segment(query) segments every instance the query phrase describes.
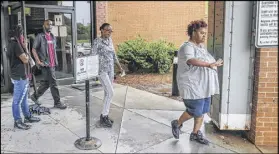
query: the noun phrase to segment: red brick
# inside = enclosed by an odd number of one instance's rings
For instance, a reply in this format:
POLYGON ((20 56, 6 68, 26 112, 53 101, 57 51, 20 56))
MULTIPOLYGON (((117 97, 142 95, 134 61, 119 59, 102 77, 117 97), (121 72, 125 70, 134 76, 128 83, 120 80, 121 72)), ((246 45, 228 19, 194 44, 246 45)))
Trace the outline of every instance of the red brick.
POLYGON ((266 85, 266 87, 278 87, 278 84, 276 83, 265 83, 266 85))
POLYGON ((278 112, 277 114, 275 113, 273 113, 267 112, 266 114, 265 112, 265 117, 277 117, 278 116, 278 112))
POLYGON ((274 101, 275 103, 274 98, 258 98, 258 103, 274 103, 274 101))
POLYGON ((256 131, 256 136, 258 137, 263 136, 264 133, 260 131, 256 131))
POLYGON ((272 137, 270 136, 264 136, 263 142, 268 142, 272 141, 272 137))
POLYGON ((261 59, 262 61, 266 61, 270 62, 273 61, 275 62, 279 59, 277 57, 262 57, 261 59))
POLYGON ((265 115, 265 113, 263 112, 257 112, 256 115, 258 117, 264 117, 265 115))
POLYGON ((262 52, 259 54, 256 55, 259 57, 268 57, 270 55, 266 52, 262 52))
POLYGON ((268 64, 267 62, 261 62, 260 64, 260 68, 264 68, 262 67, 267 68, 268 64))
MULTIPOLYGON (((261 122, 257 122, 256 126, 258 127, 262 127, 266 126, 265 123, 261 122)), ((271 125, 271 124, 270 123, 270 125, 271 125)))
POLYGON ((265 122, 264 125, 264 127, 272 127, 273 125, 273 123, 265 122))
POLYGON ((278 127, 276 128, 275 129, 273 126, 272 131, 278 131, 278 127))
POLYGON ((278 136, 274 136, 270 139, 273 141, 277 140, 278 142, 278 136))
POLYGON ((259 80, 260 83, 273 82, 277 82, 278 80, 278 78, 264 78, 260 77, 259 80))
POLYGON ((266 97, 266 93, 258 93, 258 98, 265 98, 266 97))
POLYGON ((256 140, 255 143, 257 145, 263 145, 263 140, 256 140))
POLYGON ((273 122, 273 118, 257 118, 257 121, 262 122, 273 122))
POLYGON ((263 72, 277 72, 278 74, 278 69, 276 68, 265 67, 267 68, 262 68, 258 71, 263 72))
POLYGON ((272 128, 270 127, 260 127, 256 128, 256 131, 272 131, 272 128))
POLYGON ((255 139, 257 140, 255 141, 263 141, 264 139, 265 138, 261 136, 257 136, 255 139))
POLYGON ((268 51, 278 51, 278 49, 273 47, 274 48, 261 48, 257 50, 261 52, 268 51))
POLYGON ((266 138, 266 136, 269 137, 278 136, 278 132, 274 131, 275 132, 263 132, 263 134, 266 138))
POLYGON ((278 93, 274 93, 276 92, 272 93, 266 93, 266 97, 278 97, 278 93))
POLYGON ((268 63, 268 67, 276 67, 277 69, 278 65, 278 62, 268 62, 267 65, 268 63))
POLYGON ((259 83, 258 86, 259 87, 263 88, 266 87, 266 83, 259 83))
MULTIPOLYGON (((267 114, 268 110, 268 108, 259 108, 258 107, 257 112, 262 113, 263 113, 267 114)), ((265 116, 266 116, 266 115, 265 114, 265 116)))
POLYGON ((278 146, 278 141, 274 141, 270 142, 262 142, 256 145, 260 145, 271 146, 278 146))
POLYGON ((278 57, 278 51, 276 52, 268 52, 268 56, 269 56, 272 57, 270 56, 278 57))
POLYGON ((274 92, 274 88, 259 88, 258 91, 262 92, 266 92, 266 93, 270 92, 274 92))
POLYGON ((267 75, 267 77, 271 77, 272 78, 273 77, 278 78, 278 73, 272 73, 268 72, 267 75))
POLYGON ((267 72, 259 72, 259 76, 265 78, 267 77, 267 72))

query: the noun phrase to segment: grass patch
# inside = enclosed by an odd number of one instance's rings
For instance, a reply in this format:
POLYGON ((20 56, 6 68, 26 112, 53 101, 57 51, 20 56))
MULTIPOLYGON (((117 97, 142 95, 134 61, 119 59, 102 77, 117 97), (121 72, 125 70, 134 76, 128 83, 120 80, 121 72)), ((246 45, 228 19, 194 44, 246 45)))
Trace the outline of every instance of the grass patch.
POLYGON ((90 43, 90 40, 77 40, 77 43, 90 43))

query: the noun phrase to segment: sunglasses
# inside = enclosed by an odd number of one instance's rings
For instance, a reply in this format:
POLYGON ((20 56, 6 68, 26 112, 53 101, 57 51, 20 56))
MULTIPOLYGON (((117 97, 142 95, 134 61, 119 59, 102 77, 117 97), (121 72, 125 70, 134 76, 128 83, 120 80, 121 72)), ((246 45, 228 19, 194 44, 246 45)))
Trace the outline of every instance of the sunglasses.
POLYGON ((104 30, 109 32, 113 32, 113 30, 109 29, 104 29, 104 30))

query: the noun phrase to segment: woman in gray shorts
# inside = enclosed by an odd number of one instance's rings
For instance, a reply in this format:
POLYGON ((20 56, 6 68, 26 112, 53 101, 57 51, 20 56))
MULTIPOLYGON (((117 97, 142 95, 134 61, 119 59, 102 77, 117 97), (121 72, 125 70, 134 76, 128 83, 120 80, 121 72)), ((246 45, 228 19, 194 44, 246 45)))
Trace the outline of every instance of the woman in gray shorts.
POLYGON ((210 105, 211 95, 219 94, 219 87, 217 71, 217 67, 222 65, 223 61, 221 60, 216 61, 210 54, 203 45, 206 39, 206 32, 207 24, 201 20, 193 21, 188 25, 187 32, 190 38, 188 42, 183 43, 179 50, 178 55, 178 61, 177 80, 178 84, 179 92, 183 100, 186 107, 186 111, 182 114, 178 120, 174 120, 171 122, 172 128, 172 132, 175 138, 178 139, 181 127, 184 122, 194 117, 194 126, 193 131, 190 136, 190 141, 194 140, 200 143, 205 144, 209 144, 208 140, 204 138, 200 130, 203 120, 203 114, 210 112, 210 105))
POLYGON ((112 85, 114 77, 114 63, 116 63, 120 70, 123 75, 124 71, 121 66, 115 53, 115 51, 111 37, 110 37, 112 32, 112 28, 109 23, 104 23, 100 28, 101 33, 101 37, 96 38, 93 43, 92 54, 94 55, 98 54, 99 58, 99 79, 104 89, 104 104, 102 113, 100 116, 100 122, 101 126, 106 127, 112 127, 113 121, 112 119, 108 117, 111 101, 112 103, 113 91, 113 85, 112 85))

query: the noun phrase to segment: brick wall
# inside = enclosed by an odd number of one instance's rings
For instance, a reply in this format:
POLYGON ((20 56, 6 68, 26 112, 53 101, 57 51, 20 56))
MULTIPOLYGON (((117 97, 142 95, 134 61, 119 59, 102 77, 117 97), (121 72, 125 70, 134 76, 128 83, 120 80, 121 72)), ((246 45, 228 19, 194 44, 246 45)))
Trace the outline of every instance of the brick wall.
POLYGON ((248 137, 251 141, 257 145, 263 145, 278 146, 278 49, 272 48, 274 49, 260 49, 256 52, 255 71, 254 91, 253 96, 251 127, 251 129, 248 133, 248 137))
POLYGON ((98 35, 100 35, 100 31, 99 29, 102 24, 106 22, 107 22, 107 3, 109 2, 105 1, 97 1, 96 4, 96 10, 97 14, 96 12, 97 22, 97 29, 98 35))
POLYGON ((207 2, 201 1, 191 1, 187 2, 179 1, 174 2, 160 1, 155 2, 149 1, 144 2, 142 1, 133 2, 131 1, 111 1, 109 2, 98 2, 97 7, 98 11, 97 16, 101 14, 107 10, 106 14, 101 17, 97 17, 99 26, 101 21, 107 21, 112 25, 114 32, 112 36, 116 50, 118 44, 130 39, 134 39, 138 35, 142 36, 148 40, 156 40, 161 38, 173 43, 178 47, 186 40, 189 38, 186 35, 186 28, 190 21, 200 19, 204 19, 207 23, 207 2))

